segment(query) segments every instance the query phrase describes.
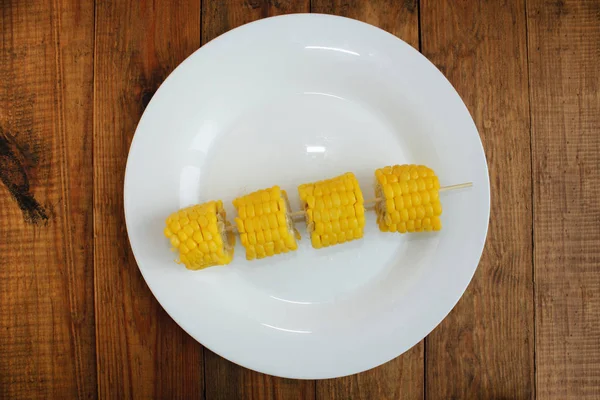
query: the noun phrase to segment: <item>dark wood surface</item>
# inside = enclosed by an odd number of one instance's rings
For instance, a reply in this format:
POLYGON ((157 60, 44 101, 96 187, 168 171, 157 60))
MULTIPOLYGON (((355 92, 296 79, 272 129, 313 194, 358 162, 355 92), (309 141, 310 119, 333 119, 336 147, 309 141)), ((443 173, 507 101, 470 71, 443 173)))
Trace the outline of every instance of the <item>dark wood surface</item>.
POLYGON ((184 0, 180 1, 0 0, 0 398, 370 399, 599 399, 600 389, 600 0, 447 1, 443 0, 184 0), (176 325, 155 300, 143 280, 130 251, 124 224, 122 196, 124 168, 133 133, 143 110, 162 81, 186 57, 209 40, 244 23, 270 16, 298 12, 315 12, 341 15, 369 22, 400 37, 427 56, 454 84, 476 121, 488 159, 492 192, 490 227, 485 251, 473 281, 455 309, 425 340, 400 357, 370 371, 349 377, 322 381, 299 381, 272 377, 244 369, 203 348, 176 325))

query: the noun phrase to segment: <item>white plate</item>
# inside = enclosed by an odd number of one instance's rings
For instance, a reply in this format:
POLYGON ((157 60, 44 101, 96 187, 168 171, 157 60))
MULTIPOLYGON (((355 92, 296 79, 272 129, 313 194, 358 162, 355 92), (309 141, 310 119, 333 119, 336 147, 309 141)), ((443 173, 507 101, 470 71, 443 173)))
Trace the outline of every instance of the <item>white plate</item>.
POLYGON ((412 47, 378 28, 349 19, 322 15, 292 15, 261 20, 235 29, 202 47, 187 59, 169 76, 150 102, 140 122, 130 150, 125 179, 125 213, 131 246, 144 278, 161 305, 182 328, 209 349, 238 364, 267 374, 297 378, 330 378, 364 371, 397 357, 424 338, 452 309, 472 278, 483 249, 489 219, 489 182, 484 152, 475 125, 456 91, 437 69, 412 47), (235 261, 228 266, 192 272, 173 262, 175 257, 162 233, 166 216, 181 207, 214 199, 224 200, 229 216, 234 215, 231 200, 238 195, 277 184, 289 192, 293 208, 298 208, 297 185, 352 171, 358 176, 366 198, 372 197, 374 170, 387 164, 418 163, 432 167, 439 175, 442 185, 473 181, 474 187, 443 194, 443 229, 440 233, 404 235, 382 233, 377 230, 373 213, 368 214, 364 240, 315 251, 304 233, 298 252, 247 263, 238 242, 235 261))

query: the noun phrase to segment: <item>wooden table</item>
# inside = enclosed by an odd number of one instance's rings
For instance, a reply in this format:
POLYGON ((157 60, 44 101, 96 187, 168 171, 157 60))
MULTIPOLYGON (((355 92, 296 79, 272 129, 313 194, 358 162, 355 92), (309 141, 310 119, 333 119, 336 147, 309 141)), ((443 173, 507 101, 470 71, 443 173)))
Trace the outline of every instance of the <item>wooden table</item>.
POLYGON ((554 0, 467 1, 463 0, 182 0, 178 1, 0 0, 0 398, 78 398, 333 399, 599 399, 600 391, 600 1, 554 0), (458 305, 434 332, 403 356, 370 371, 346 378, 321 381, 297 381, 270 377, 238 367, 203 348, 176 325, 154 299, 143 280, 129 248, 124 222, 122 193, 124 169, 130 143, 139 117, 163 79, 187 56, 214 37, 241 24, 272 15, 296 12, 334 13, 366 21, 401 37, 428 57, 453 83, 475 119, 487 154, 492 188, 491 220, 486 248, 474 279, 458 305))

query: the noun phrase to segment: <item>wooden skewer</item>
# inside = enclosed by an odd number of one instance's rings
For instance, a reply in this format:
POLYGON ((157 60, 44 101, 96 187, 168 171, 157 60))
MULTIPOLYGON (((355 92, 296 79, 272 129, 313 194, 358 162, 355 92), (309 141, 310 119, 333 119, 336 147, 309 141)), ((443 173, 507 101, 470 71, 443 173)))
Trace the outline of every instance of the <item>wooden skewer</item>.
MULTIPOLYGON (((470 182, 465 182, 467 183, 464 183, 452 185, 440 187, 438 191, 441 192, 449 191, 463 188, 472 187, 474 183, 470 182)), ((369 207, 384 200, 386 200, 382 198, 373 198, 364 201, 364 205, 365 207, 369 207)))
MULTIPOLYGON (((442 192, 465 188, 474 186, 472 182, 464 183, 446 186, 440 187, 438 191, 442 192)), ((364 207, 371 207, 376 204, 386 199, 382 198, 373 198, 364 201, 364 207)), ((301 210, 290 213, 290 217, 294 220, 304 219, 305 215, 305 211, 301 210)), ((230 231, 234 231, 238 230, 233 226, 231 226, 226 230, 230 231)))
POLYGON ((464 183, 440 187, 439 192, 443 192, 453 190, 470 187, 474 186, 472 182, 467 182, 465 183, 464 183))
POLYGON ((297 219, 301 217, 304 218, 305 214, 305 211, 301 210, 294 212, 290 214, 290 217, 293 219, 297 219))

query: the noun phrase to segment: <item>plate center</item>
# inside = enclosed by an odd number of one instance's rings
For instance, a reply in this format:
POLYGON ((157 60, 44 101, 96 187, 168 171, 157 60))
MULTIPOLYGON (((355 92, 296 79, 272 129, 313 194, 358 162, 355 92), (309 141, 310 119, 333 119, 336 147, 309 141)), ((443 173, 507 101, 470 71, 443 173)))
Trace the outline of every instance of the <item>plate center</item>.
MULTIPOLYGON (((259 189, 278 185, 287 191, 293 210, 299 209, 297 186, 302 183, 326 179, 350 171, 357 174, 365 199, 374 197, 373 186, 374 169, 390 163, 404 163, 406 149, 399 137, 397 128, 390 126, 385 117, 359 103, 332 93, 306 91, 273 98, 244 112, 212 142, 200 181, 199 192, 202 198, 222 198, 229 213, 235 214, 230 202, 233 198, 259 189)), ((304 222, 297 226, 303 237, 296 252, 250 262, 244 261, 245 250, 238 244, 236 248, 236 260, 231 264, 247 287, 240 289, 251 291, 255 295, 257 290, 276 300, 304 304, 331 302, 351 294, 383 274, 390 267, 390 260, 397 259, 402 239, 396 235, 381 235, 376 228, 374 212, 368 212, 364 239, 320 250, 313 249, 304 222)))

